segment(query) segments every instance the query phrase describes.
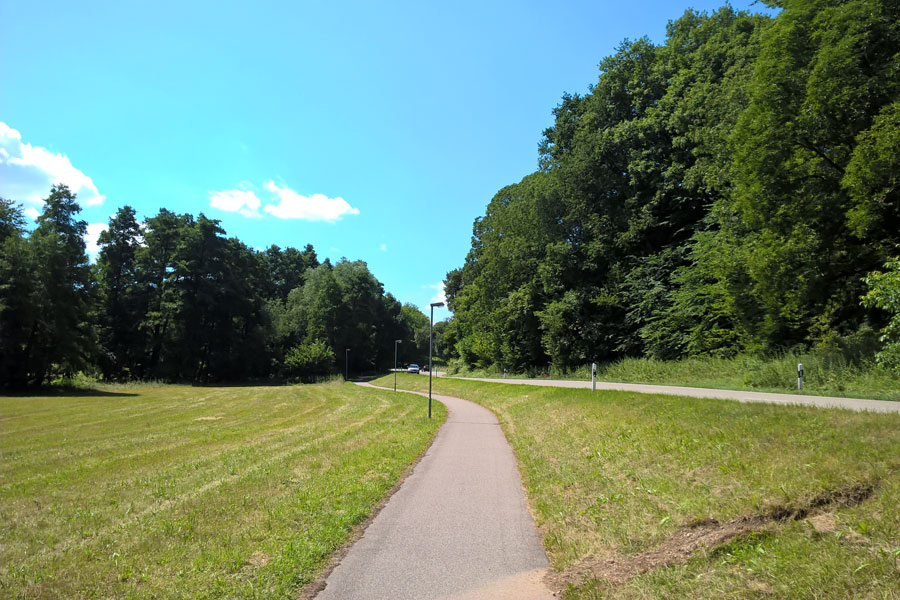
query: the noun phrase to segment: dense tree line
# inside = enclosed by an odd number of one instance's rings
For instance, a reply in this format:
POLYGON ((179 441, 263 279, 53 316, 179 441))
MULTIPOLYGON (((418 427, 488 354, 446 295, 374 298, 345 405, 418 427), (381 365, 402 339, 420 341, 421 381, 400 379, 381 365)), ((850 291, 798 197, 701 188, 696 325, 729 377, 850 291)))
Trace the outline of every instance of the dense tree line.
POLYGON ((348 369, 352 373, 383 370, 393 366, 395 340, 401 340, 401 361, 421 361, 427 354, 428 318, 413 305, 403 305, 384 289, 362 261, 320 262, 313 247, 282 249, 274 245, 260 252, 227 235, 217 220, 164 210, 140 223, 132 207, 119 208, 100 237, 97 262, 91 265, 85 251, 86 222, 77 219, 80 208, 69 188, 59 184, 52 189, 34 229, 29 232, 20 206, 0 198, 0 387, 22 388, 79 372, 94 373, 107 380, 240 381, 272 378, 305 380, 348 369))
POLYGON ((668 26, 666 42, 658 46, 645 39, 625 42, 600 64, 600 77, 585 95, 565 95, 540 146, 539 171, 499 191, 474 225, 471 248, 462 267, 447 274, 446 290, 454 317, 446 331, 458 356, 468 364, 523 370, 553 365, 563 369, 624 356, 724 355, 874 340, 889 318, 888 301, 862 301, 867 274, 880 272, 900 248, 900 3, 895 0, 771 0, 765 3, 780 10, 773 17, 736 11, 727 6, 709 15, 689 11, 668 26))

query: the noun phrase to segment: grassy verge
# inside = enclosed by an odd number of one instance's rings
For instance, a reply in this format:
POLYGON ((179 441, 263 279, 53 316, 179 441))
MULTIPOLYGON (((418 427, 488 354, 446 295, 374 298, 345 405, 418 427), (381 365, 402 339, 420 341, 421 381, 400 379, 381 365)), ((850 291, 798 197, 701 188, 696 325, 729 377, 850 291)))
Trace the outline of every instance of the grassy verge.
MULTIPOLYGON (((803 394, 893 400, 900 400, 900 377, 870 362, 856 363, 847 361, 838 355, 809 353, 805 354, 786 354, 779 357, 767 358, 746 355, 732 358, 697 357, 675 361, 666 361, 644 358, 634 358, 598 365, 598 379, 611 382, 653 384, 786 393, 798 393, 796 375, 798 362, 803 364, 805 373, 803 394)), ((539 376, 557 379, 591 379, 590 366, 588 365, 574 371, 521 374, 507 374, 508 377, 522 378, 539 376)), ((497 378, 503 376, 503 372, 497 369, 479 370, 457 370, 454 375, 497 378)))
MULTIPOLYGON (((618 392, 596 392, 506 385, 438 378, 433 381, 436 392, 470 399, 491 408, 499 417, 519 462, 525 486, 553 567, 564 574, 578 573, 565 595, 570 598, 727 597, 900 598, 900 416, 618 392), (737 534, 724 537, 707 549, 674 548, 671 560, 640 565, 688 534, 720 525, 731 526, 737 534), (840 501, 840 490, 870 489, 861 503, 840 501)), ((400 374, 400 384, 407 389, 427 389, 427 378, 400 374)))
POLYGON ((354 526, 364 521, 414 459, 422 452, 445 417, 441 406, 432 422, 423 418, 422 399, 363 389, 346 383, 287 387, 194 388, 179 386, 111 386, 64 396, 0 397, 0 597, 292 598, 321 571, 330 555, 344 543, 354 526))

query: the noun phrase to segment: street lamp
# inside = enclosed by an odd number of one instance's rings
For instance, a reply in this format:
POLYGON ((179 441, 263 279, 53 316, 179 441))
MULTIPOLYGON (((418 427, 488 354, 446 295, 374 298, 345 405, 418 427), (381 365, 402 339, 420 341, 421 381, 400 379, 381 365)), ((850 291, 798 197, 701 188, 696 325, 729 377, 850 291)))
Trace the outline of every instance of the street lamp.
POLYGON ((402 343, 402 340, 395 340, 395 355, 394 378, 394 392, 396 392, 397 382, 397 354, 398 344, 402 343))
POLYGON ((350 350, 348 347, 346 350, 345 348, 345 381, 349 380, 349 363, 348 359, 350 350))
POLYGON ((430 303, 431 310, 430 313, 430 325, 429 348, 429 393, 428 414, 428 418, 431 419, 432 407, 432 374, 433 370, 432 359, 433 323, 433 311, 435 307, 444 307, 444 302, 430 303))

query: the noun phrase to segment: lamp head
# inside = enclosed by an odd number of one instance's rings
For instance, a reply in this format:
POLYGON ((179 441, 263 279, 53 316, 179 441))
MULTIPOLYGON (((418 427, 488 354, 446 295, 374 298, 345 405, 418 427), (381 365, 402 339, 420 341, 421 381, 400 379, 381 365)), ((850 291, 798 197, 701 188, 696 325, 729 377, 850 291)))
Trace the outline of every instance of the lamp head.
POLYGON ((443 302, 438 302, 434 303, 431 303, 430 307, 442 307, 446 304, 443 302))

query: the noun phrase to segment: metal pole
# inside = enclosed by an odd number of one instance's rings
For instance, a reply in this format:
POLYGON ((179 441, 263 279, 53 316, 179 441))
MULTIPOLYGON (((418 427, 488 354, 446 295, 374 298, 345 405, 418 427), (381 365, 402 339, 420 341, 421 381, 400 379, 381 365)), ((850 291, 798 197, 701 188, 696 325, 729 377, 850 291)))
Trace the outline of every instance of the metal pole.
POLYGON ((428 418, 432 419, 432 348, 433 326, 433 310, 435 305, 431 303, 430 322, 429 351, 429 391, 428 414, 428 418))
POLYGON ((397 386, 397 354, 398 344, 403 342, 400 340, 395 340, 395 354, 394 377, 394 392, 396 392, 397 386))
POLYGON ((432 411, 431 409, 432 401, 432 378, 433 366, 432 362, 433 320, 433 311, 435 307, 440 307, 444 306, 444 302, 430 303, 431 310, 430 323, 429 348, 429 392, 428 413, 428 417, 430 420, 432 411))
POLYGON ((350 349, 348 348, 349 349, 345 349, 345 381, 350 379, 349 378, 349 366, 348 357, 350 349))

